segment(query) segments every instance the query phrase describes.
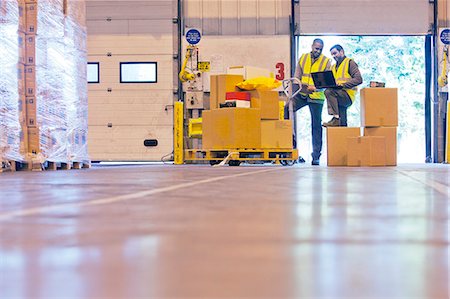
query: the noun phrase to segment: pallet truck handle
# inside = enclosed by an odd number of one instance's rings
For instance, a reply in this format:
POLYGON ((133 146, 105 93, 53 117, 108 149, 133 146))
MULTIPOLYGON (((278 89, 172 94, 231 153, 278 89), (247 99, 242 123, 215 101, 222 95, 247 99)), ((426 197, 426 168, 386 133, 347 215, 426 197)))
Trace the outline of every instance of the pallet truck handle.
POLYGON ((292 86, 295 84, 300 86, 301 87, 302 85, 301 81, 297 78, 295 77, 291 77, 293 78, 286 79, 282 81, 283 91, 289 100, 295 97, 301 90, 301 88, 299 88, 295 93, 291 94, 292 90, 292 86))

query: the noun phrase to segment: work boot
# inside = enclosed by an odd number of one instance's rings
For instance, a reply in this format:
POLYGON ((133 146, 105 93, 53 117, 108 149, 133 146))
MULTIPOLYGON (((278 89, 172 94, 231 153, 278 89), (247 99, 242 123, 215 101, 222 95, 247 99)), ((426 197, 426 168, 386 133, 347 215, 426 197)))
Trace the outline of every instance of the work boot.
POLYGON ((325 122, 321 125, 324 127, 336 127, 340 126, 339 118, 337 118, 333 117, 329 122, 325 122))

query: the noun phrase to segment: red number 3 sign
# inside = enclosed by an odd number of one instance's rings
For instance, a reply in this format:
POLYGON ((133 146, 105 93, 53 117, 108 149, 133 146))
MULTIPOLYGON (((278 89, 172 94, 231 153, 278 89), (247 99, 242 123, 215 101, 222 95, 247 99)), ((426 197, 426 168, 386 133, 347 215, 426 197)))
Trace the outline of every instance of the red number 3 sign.
POLYGON ((280 62, 276 64, 276 67, 277 73, 275 78, 278 80, 284 80, 285 78, 285 68, 284 63, 280 62))

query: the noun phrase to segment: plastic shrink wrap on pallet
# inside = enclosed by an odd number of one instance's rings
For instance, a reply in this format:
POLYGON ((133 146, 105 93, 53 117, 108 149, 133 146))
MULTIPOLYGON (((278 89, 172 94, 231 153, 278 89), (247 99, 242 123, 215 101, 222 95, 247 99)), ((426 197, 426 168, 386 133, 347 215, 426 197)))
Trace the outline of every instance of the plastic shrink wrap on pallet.
POLYGON ((18 65, 19 59, 19 37, 18 33, 19 21, 19 11, 17 2, 9 0, 0 0, 0 160, 4 161, 8 160, 23 161, 26 153, 26 141, 22 130, 22 126, 24 122, 24 103, 20 101, 19 88, 19 77, 23 76, 18 65))
POLYGON ((85 8, 82 1, 70 1, 66 11, 65 28, 65 54, 67 63, 66 72, 66 83, 64 91, 64 97, 67 104, 67 112, 69 143, 69 152, 73 161, 85 161, 89 160, 87 149, 87 134, 88 126, 87 122, 88 116, 87 73, 87 57, 86 46, 87 34, 85 26, 83 26, 85 17, 85 8))
POLYGON ((37 14, 36 47, 36 65, 35 69, 36 79, 36 108, 37 112, 36 123, 39 130, 39 145, 41 154, 45 160, 53 162, 66 162, 70 161, 70 156, 68 152, 69 142, 67 128, 67 104, 64 98, 64 88, 66 76, 65 71, 67 63, 64 51, 64 25, 63 0, 47 0, 43 1, 38 1, 37 14))
MULTIPOLYGON (((64 17, 63 0, 46 0, 38 3, 38 22, 36 38, 36 87, 37 121, 39 128, 41 153, 46 160, 56 162, 83 162, 89 160, 87 152, 87 92, 86 69, 87 60, 86 47, 86 28, 76 24, 70 16, 64 17)), ((69 8, 68 12, 73 11, 85 17, 85 13, 69 8)), ((68 8, 73 7, 69 3, 85 1, 67 1, 68 8)), ((78 3, 77 7, 86 8, 78 3)))

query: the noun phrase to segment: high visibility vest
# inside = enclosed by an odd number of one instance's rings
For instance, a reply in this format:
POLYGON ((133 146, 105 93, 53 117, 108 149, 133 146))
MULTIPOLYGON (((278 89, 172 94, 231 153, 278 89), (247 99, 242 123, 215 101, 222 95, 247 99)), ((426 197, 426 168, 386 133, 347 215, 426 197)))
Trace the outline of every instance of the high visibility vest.
MULTIPOLYGON (((299 61, 299 64, 302 69, 303 73, 301 80, 302 84, 309 85, 314 85, 311 75, 311 73, 325 71, 327 65, 330 59, 324 56, 325 55, 320 55, 316 61, 312 64, 311 54, 307 53, 302 55, 299 61)), ((316 100, 323 102, 325 100, 325 96, 323 91, 318 92, 314 92, 308 95, 311 99, 316 100)))
MULTIPOLYGON (((335 63, 332 67, 332 71, 336 81, 336 83, 341 84, 341 85, 347 82, 352 78, 349 72, 349 64, 351 60, 350 58, 346 57, 341 63, 337 69, 336 71, 336 65, 335 63)), ((357 87, 356 87, 349 89, 345 88, 342 90, 345 90, 348 94, 353 103, 354 99, 355 100, 356 93, 357 91, 357 87)))

